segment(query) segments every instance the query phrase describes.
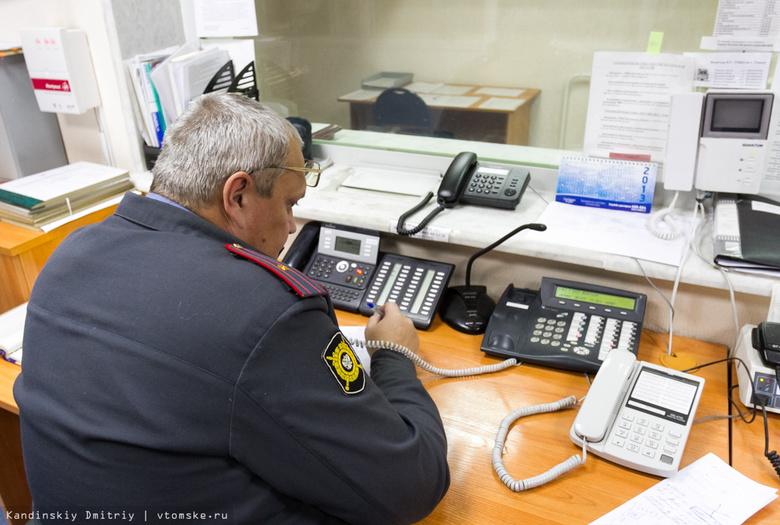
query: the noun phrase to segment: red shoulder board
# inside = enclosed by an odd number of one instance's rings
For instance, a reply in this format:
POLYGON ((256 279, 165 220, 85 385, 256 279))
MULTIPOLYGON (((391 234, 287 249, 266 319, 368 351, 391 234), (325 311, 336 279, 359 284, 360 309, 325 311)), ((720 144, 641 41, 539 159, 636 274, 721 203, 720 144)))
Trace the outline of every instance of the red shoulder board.
POLYGON ((315 281, 296 269, 286 265, 279 261, 256 251, 245 248, 238 244, 232 243, 224 245, 228 250, 235 254, 250 260, 269 270, 288 284, 296 294, 302 297, 310 297, 314 296, 327 295, 327 291, 315 281))

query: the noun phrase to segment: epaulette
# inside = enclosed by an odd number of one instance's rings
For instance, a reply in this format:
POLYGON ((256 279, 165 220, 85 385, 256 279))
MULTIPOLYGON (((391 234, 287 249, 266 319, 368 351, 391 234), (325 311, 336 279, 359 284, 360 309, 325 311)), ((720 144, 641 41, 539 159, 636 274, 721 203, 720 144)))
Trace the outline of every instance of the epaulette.
POLYGON ((231 243, 224 245, 230 252, 250 260, 263 267, 269 270, 284 281, 292 288, 295 293, 301 297, 310 297, 314 296, 327 295, 327 291, 315 281, 311 279, 301 272, 273 258, 256 251, 245 248, 239 244, 231 243))

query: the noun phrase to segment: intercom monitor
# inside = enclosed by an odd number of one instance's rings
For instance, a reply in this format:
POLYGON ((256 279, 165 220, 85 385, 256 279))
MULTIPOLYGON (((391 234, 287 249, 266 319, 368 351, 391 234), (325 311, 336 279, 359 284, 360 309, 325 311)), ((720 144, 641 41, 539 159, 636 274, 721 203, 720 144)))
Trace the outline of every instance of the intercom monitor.
POLYGON ((752 139, 765 140, 768 134, 773 95, 769 93, 760 94, 720 93, 709 93, 706 98, 702 131, 702 137, 752 139))
POLYGON ((774 94, 767 92, 708 92, 705 98, 696 167, 696 189, 706 191, 732 193, 755 194, 759 192, 767 157, 768 139, 774 94))

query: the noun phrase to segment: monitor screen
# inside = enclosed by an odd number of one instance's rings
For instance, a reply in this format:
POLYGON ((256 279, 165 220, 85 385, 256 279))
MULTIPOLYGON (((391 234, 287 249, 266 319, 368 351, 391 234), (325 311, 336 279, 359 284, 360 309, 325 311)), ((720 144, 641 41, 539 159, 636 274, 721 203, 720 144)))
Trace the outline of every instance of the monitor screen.
POLYGON ((721 132, 737 132, 756 133, 761 130, 762 117, 764 105, 764 99, 722 98, 714 101, 713 105, 711 125, 711 130, 721 132))
POLYGON ((729 138, 755 140, 766 140, 768 134, 771 111, 773 103, 773 93, 726 93, 716 92, 707 94, 706 98, 701 136, 715 138, 729 138))

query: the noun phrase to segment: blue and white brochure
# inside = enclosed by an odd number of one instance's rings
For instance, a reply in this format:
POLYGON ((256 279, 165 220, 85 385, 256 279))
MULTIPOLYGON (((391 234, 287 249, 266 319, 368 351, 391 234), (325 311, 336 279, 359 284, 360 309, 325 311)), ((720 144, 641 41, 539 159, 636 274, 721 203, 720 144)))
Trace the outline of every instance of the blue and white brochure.
POLYGON ((560 163, 557 184, 556 201, 575 205, 611 209, 642 213, 650 213, 651 209, 656 181, 657 171, 657 163, 585 157, 563 157, 560 163))

